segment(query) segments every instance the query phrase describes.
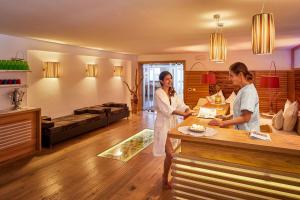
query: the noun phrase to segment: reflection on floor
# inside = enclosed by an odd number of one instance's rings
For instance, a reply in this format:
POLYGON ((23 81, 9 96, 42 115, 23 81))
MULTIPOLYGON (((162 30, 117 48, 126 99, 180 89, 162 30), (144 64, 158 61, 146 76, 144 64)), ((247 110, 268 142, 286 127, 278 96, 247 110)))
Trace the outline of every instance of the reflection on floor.
POLYGON ((144 129, 144 130, 132 136, 118 144, 110 148, 102 153, 98 154, 99 157, 103 157, 115 159, 120 160, 126 162, 136 155, 141 151, 144 149, 153 142, 153 135, 154 131, 149 129, 144 129))

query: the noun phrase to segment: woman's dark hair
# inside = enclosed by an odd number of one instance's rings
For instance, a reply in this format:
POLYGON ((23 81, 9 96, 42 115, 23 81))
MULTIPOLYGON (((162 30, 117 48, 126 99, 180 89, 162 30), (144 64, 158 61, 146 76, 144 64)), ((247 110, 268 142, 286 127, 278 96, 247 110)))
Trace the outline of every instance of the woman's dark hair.
POLYGON ((242 73, 244 77, 245 77, 247 81, 251 81, 253 78, 253 77, 252 73, 249 72, 247 67, 244 63, 240 62, 235 62, 237 63, 233 63, 230 67, 229 69, 236 75, 240 75, 238 74, 242 73))
MULTIPOLYGON (((167 71, 164 71, 160 73, 159 77, 160 83, 162 87, 163 85, 161 82, 162 81, 163 81, 166 76, 169 75, 170 75, 173 80, 173 77, 171 73, 167 71)), ((170 87, 169 90, 169 96, 174 96, 174 95, 176 92, 174 88, 172 87, 170 87)))

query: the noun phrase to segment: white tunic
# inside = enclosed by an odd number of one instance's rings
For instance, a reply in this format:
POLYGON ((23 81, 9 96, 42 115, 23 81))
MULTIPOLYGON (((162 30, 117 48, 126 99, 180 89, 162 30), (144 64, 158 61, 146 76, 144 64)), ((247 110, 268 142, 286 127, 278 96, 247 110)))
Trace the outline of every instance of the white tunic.
POLYGON ((155 156, 165 156, 165 146, 168 133, 169 130, 177 125, 177 116, 173 115, 172 116, 173 111, 178 110, 184 112, 189 106, 185 105, 183 101, 175 94, 174 97, 171 97, 171 105, 169 99, 169 98, 165 91, 161 88, 160 88, 155 91, 154 104, 154 108, 156 112, 157 110, 157 116, 155 121, 154 130, 153 154, 155 156))
POLYGON ((242 115, 242 110, 246 110, 252 113, 249 122, 244 123, 236 125, 235 126, 236 129, 241 130, 247 130, 249 131, 254 130, 258 132, 260 131, 259 114, 259 99, 256 88, 255 87, 253 83, 247 85, 240 89, 235 99, 233 106, 233 118, 236 118, 242 115))

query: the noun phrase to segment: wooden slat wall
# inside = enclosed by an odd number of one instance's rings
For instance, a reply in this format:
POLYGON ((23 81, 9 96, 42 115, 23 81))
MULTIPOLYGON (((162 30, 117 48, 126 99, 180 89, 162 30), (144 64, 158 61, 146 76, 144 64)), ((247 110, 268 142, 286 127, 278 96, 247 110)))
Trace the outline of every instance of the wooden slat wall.
POLYGON ((275 90, 276 89, 271 89, 261 88, 260 85, 260 80, 263 75, 268 75, 270 71, 256 71, 255 74, 256 87, 258 92, 260 103, 260 111, 263 112, 268 112, 270 108, 270 93, 274 95, 271 95, 272 98, 276 96, 277 97, 274 103, 276 102, 276 103, 273 107, 274 111, 278 111, 283 108, 286 101, 288 97, 288 72, 287 70, 285 71, 277 71, 277 74, 280 78, 280 88, 275 90))
MULTIPOLYGON (((209 93, 207 85, 201 84, 201 74, 208 72, 192 71, 185 71, 185 84, 184 99, 186 104, 193 108, 197 102, 200 97, 206 97, 209 93), (196 91, 188 91, 189 87, 191 89, 195 88, 196 91)), ((253 81, 257 88, 258 93, 260 100, 260 112, 268 112, 270 108, 270 95, 269 97, 270 91, 268 89, 262 88, 259 86, 261 76, 269 74, 269 71, 251 71, 254 77, 254 81, 253 81)), ((273 107, 276 112, 282 108, 283 108, 285 102, 288 97, 288 75, 291 70, 283 70, 281 71, 277 71, 277 73, 280 77, 280 89, 277 90, 277 103, 273 107)), ((217 71, 213 73, 217 74, 216 75, 217 83, 221 88, 226 98, 231 94, 233 90, 238 91, 238 88, 234 88, 231 82, 228 78, 228 71, 217 71)), ((300 85, 299 75, 294 75, 298 81, 298 92, 300 85)), ((300 98, 299 91, 298 94, 299 98, 300 98)), ((300 69, 299 71, 296 73, 300 73, 300 69)))
POLYGON ((186 104, 192 108, 197 104, 199 97, 205 97, 209 95, 209 92, 208 85, 201 84, 201 75, 207 72, 195 71, 185 71, 184 76, 184 100, 186 104))
POLYGON ((232 91, 235 91, 237 93, 239 89, 240 88, 232 85, 232 81, 229 79, 229 75, 228 71, 218 71, 213 73, 217 74, 216 75, 217 85, 219 85, 220 86, 225 97, 226 98, 227 98, 231 95, 232 91))

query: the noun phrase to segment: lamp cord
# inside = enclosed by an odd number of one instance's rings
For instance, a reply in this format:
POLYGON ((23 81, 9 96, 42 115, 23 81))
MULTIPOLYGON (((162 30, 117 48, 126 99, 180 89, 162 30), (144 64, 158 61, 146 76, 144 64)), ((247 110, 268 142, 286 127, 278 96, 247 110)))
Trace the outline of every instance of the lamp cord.
POLYGON ((272 66, 274 67, 275 71, 275 77, 277 73, 277 69, 275 61, 271 61, 270 69, 269 73, 271 74, 272 66))
POLYGON ((260 13, 264 13, 263 12, 265 5, 265 0, 262 0, 262 8, 260 13))

